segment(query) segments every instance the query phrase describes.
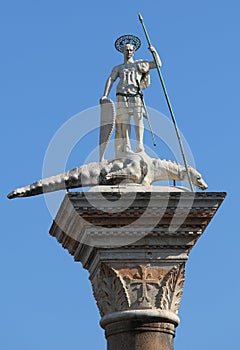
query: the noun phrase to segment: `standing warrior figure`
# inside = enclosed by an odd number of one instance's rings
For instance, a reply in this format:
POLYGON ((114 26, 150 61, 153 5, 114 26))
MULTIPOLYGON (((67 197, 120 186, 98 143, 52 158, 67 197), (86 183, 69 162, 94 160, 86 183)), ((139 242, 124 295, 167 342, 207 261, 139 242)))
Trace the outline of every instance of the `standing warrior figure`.
MULTIPOLYGON (((100 100, 100 104, 106 102, 114 82, 119 78, 119 82, 116 89, 117 103, 116 131, 115 136, 115 152, 117 156, 128 153, 134 153, 131 151, 130 136, 131 129, 130 122, 130 117, 134 116, 135 130, 137 142, 136 152, 140 152, 144 151, 143 139, 144 129, 143 117, 145 112, 141 97, 141 91, 150 85, 150 79, 149 70, 157 67, 155 61, 139 60, 134 61, 133 58, 135 52, 139 49, 141 42, 139 38, 133 35, 123 35, 116 40, 115 44, 115 48, 124 55, 124 63, 114 67, 106 83, 104 95, 100 100)), ((161 61, 154 47, 150 45, 149 50, 155 53, 157 59, 157 63, 161 66, 161 61)))

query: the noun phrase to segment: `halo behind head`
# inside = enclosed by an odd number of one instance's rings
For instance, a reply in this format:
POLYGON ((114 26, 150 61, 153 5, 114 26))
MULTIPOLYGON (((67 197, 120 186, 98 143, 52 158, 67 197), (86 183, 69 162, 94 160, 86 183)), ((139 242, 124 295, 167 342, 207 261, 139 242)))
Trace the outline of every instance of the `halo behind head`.
POLYGON ((119 37, 115 42, 115 47, 118 51, 122 53, 123 52, 123 48, 126 44, 130 44, 134 46, 136 51, 140 48, 141 44, 141 42, 139 38, 133 35, 129 34, 119 37))

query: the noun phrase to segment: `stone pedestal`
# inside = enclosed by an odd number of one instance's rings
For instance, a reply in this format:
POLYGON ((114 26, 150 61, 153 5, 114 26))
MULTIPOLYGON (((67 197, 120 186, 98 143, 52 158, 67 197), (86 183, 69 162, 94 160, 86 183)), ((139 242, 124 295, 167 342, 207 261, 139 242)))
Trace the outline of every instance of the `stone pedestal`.
POLYGON ((51 235, 74 256, 75 261, 80 261, 89 272, 95 298, 102 318, 100 324, 104 328, 108 346, 107 350, 172 350, 175 329, 179 323, 178 311, 183 289, 185 274, 185 265, 190 251, 207 226, 225 197, 225 193, 160 192, 155 187, 153 192, 140 191, 128 193, 123 191, 119 188, 112 188, 110 192, 67 193, 50 231, 51 235))

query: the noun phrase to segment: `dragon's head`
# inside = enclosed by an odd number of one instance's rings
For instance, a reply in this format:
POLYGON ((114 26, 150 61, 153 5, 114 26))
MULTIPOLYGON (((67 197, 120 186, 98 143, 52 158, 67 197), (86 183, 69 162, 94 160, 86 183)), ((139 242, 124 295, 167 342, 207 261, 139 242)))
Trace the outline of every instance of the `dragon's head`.
MULTIPOLYGON (((208 187, 207 183, 203 180, 202 175, 196 170, 190 166, 188 166, 189 175, 190 175, 193 185, 202 190, 206 190, 208 187)), ((184 179, 186 181, 188 181, 188 178, 187 173, 185 168, 185 172, 184 179)))

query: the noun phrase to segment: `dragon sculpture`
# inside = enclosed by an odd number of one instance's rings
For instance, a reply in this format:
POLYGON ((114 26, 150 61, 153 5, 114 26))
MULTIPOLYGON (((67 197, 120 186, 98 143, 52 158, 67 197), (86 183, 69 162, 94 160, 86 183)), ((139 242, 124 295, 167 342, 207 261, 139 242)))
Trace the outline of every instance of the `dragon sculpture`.
MULTIPOLYGON (((151 158, 144 152, 138 154, 128 155, 110 160, 104 160, 100 162, 95 162, 89 163, 60 174, 37 181, 28 186, 19 188, 8 194, 8 198, 11 199, 18 197, 26 197, 59 190, 100 185, 119 185, 122 181, 126 182, 140 184, 148 186, 157 181, 164 180, 178 180, 189 181, 185 167, 172 161, 151 158)), ((204 190, 208 187, 200 173, 193 168, 189 166, 188 170, 192 181, 193 185, 202 190, 204 190)))

